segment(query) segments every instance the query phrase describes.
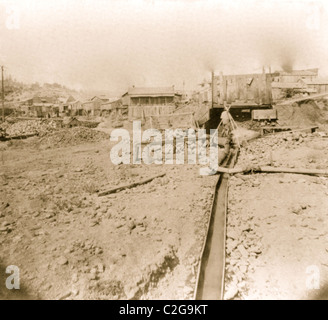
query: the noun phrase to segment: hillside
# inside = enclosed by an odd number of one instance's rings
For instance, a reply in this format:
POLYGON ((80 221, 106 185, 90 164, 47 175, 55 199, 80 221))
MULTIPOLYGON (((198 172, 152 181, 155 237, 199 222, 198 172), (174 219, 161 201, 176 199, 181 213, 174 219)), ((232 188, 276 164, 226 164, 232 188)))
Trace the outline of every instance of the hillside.
POLYGON ((67 87, 57 83, 49 84, 51 83, 38 84, 40 83, 26 84, 22 83, 15 80, 10 77, 4 81, 5 97, 5 102, 8 107, 13 107, 18 106, 20 102, 35 96, 46 97, 50 97, 61 98, 65 99, 71 95, 77 99, 85 99, 86 97, 85 93, 79 91, 73 90, 67 87))

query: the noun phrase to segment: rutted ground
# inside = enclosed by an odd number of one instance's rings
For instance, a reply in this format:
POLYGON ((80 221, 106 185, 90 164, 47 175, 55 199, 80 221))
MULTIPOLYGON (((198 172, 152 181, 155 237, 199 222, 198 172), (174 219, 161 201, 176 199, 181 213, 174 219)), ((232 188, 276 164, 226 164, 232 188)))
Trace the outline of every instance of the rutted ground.
MULTIPOLYGON (((201 177, 197 166, 167 165, 112 165, 109 156, 110 145, 108 140, 58 148, 40 143, 38 138, 30 138, 24 141, 2 143, 1 171, 1 214, 0 218, 1 270, 10 265, 17 265, 20 269, 22 291, 12 294, 4 286, 5 273, 1 274, 0 292, 1 298, 80 299, 151 299, 155 298, 172 299, 192 298, 199 256, 205 235, 215 177, 201 177), (166 176, 154 180, 150 183, 103 197, 98 197, 96 191, 147 178, 165 171, 166 176)), ((56 146, 61 143, 56 140, 56 146)))
MULTIPOLYGON (((110 145, 106 135, 85 134, 82 142, 72 129, 70 138, 63 132, 48 139, 30 138, 26 140, 1 143, 1 183, 0 242, 1 246, 0 283, 0 298, 63 299, 191 299, 194 293, 197 269, 208 221, 216 176, 199 176, 199 167, 194 165, 113 165, 109 157, 110 145), (97 191, 148 178, 164 171, 166 175, 147 184, 102 197, 97 197, 97 191), (11 293, 4 287, 7 265, 18 265, 21 273, 21 290, 11 293)), ((320 271, 321 289, 325 288, 328 261, 327 234, 328 178, 299 175, 277 174, 257 174, 253 175, 236 175, 230 179, 227 242, 226 298, 249 299, 316 297, 321 292, 307 289, 306 285, 313 265, 320 271)), ((237 165, 271 164, 277 166, 325 169, 327 165, 327 140, 317 135, 283 133, 250 142, 241 152, 237 165)))
MULTIPOLYGON (((328 193, 328 178, 302 175, 281 174, 273 174, 236 175, 230 179, 229 196, 229 207, 227 233, 226 299, 284 299, 327 298, 328 252, 328 227, 327 223, 328 193), (319 274, 320 290, 315 289, 319 274)), ((237 166, 260 164, 296 168, 310 168, 323 169, 327 168, 328 140, 323 138, 316 134, 296 133, 283 133, 256 140, 250 143, 242 150, 237 166)))

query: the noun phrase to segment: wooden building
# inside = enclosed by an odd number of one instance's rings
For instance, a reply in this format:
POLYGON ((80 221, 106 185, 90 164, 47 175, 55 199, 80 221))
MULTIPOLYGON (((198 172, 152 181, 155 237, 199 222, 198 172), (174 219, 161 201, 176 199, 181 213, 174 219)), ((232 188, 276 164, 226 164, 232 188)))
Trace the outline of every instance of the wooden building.
POLYGON ((122 99, 111 99, 107 102, 103 103, 100 107, 101 112, 101 116, 108 116, 112 114, 114 112, 122 114, 122 110, 127 108, 122 106, 122 99))
POLYGON ((90 115, 94 116, 95 114, 94 102, 92 101, 86 101, 84 102, 83 102, 81 106, 85 115, 90 115))
POLYGON ((316 93, 313 89, 308 87, 305 83, 301 82, 292 83, 282 82, 272 82, 272 96, 274 101, 276 101, 281 99, 290 98, 298 94, 307 94, 316 93))
POLYGON ((172 113, 175 109, 177 104, 181 101, 182 95, 176 92, 173 85, 170 87, 131 87, 122 97, 122 105, 128 108, 128 116, 130 120, 135 119, 139 119, 143 117, 160 115, 163 114, 168 114, 172 113))
POLYGON ((251 118, 251 110, 258 109, 272 108, 272 73, 266 73, 263 69, 263 73, 235 75, 223 75, 223 72, 216 76, 213 72, 211 81, 204 82, 200 87, 198 94, 198 102, 199 106, 195 113, 195 119, 200 126, 206 124, 206 128, 216 128, 225 104, 229 105, 231 114, 237 118, 251 118))
POLYGON ((218 76, 214 76, 213 107, 222 107, 225 102, 233 107, 239 107, 248 106, 252 107, 263 106, 271 106, 272 102, 272 90, 271 86, 272 78, 271 74, 264 72, 260 74, 227 75, 223 75, 222 73, 218 76))
POLYGON ((318 68, 314 68, 316 69, 297 70, 293 70, 289 72, 285 71, 277 71, 273 73, 273 81, 275 82, 292 83, 296 83, 302 80, 310 81, 315 80, 318 76, 318 68))
POLYGON ((101 107, 104 104, 108 103, 110 100, 111 99, 106 96, 102 95, 99 96, 95 96, 89 100, 93 102, 93 108, 95 113, 100 113, 101 107))
POLYGON ((302 81, 308 88, 313 90, 313 93, 319 93, 317 94, 328 92, 328 79, 316 79, 312 80, 304 80, 302 81))
POLYGON ((181 100, 181 95, 175 92, 174 86, 169 87, 131 87, 124 95, 123 93, 122 99, 123 105, 132 106, 146 106, 151 105, 149 106, 160 105, 168 105, 173 104, 177 101, 181 100))

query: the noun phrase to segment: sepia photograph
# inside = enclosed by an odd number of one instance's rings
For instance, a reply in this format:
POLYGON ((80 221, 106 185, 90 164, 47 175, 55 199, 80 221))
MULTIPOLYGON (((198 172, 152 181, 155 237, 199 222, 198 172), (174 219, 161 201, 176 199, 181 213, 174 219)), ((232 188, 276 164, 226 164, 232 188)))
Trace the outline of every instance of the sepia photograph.
POLYGON ((159 315, 207 315, 212 305, 209 300, 328 300, 328 2, 320 0, 0 0, 0 300, 109 300, 116 305, 116 315, 141 315, 147 317, 159 315), (153 307, 154 300, 162 301, 161 308, 153 307))

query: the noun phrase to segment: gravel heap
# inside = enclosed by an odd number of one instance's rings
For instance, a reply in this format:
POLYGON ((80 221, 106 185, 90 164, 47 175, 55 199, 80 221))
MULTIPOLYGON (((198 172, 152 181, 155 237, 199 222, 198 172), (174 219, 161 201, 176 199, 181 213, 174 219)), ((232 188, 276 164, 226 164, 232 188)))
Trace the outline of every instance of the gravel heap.
POLYGON ((276 108, 278 111, 278 121, 279 125, 288 125, 292 126, 303 127, 322 124, 327 123, 327 112, 320 109, 316 102, 310 101, 311 102, 306 102, 298 104, 295 103, 291 105, 287 105, 281 106, 277 105, 276 108))
POLYGON ((77 127, 68 129, 57 130, 59 131, 49 133, 43 136, 40 141, 41 144, 45 144, 53 148, 74 145, 76 145, 87 142, 97 142, 108 138, 108 135, 102 132, 96 131, 92 129, 83 127, 77 127))
POLYGON ((25 135, 36 134, 41 136, 47 133, 52 131, 57 130, 57 125, 55 121, 49 120, 45 120, 38 119, 34 120, 29 120, 19 121, 15 123, 11 124, 7 123, 2 123, 1 128, 5 131, 7 136, 18 136, 25 135))

